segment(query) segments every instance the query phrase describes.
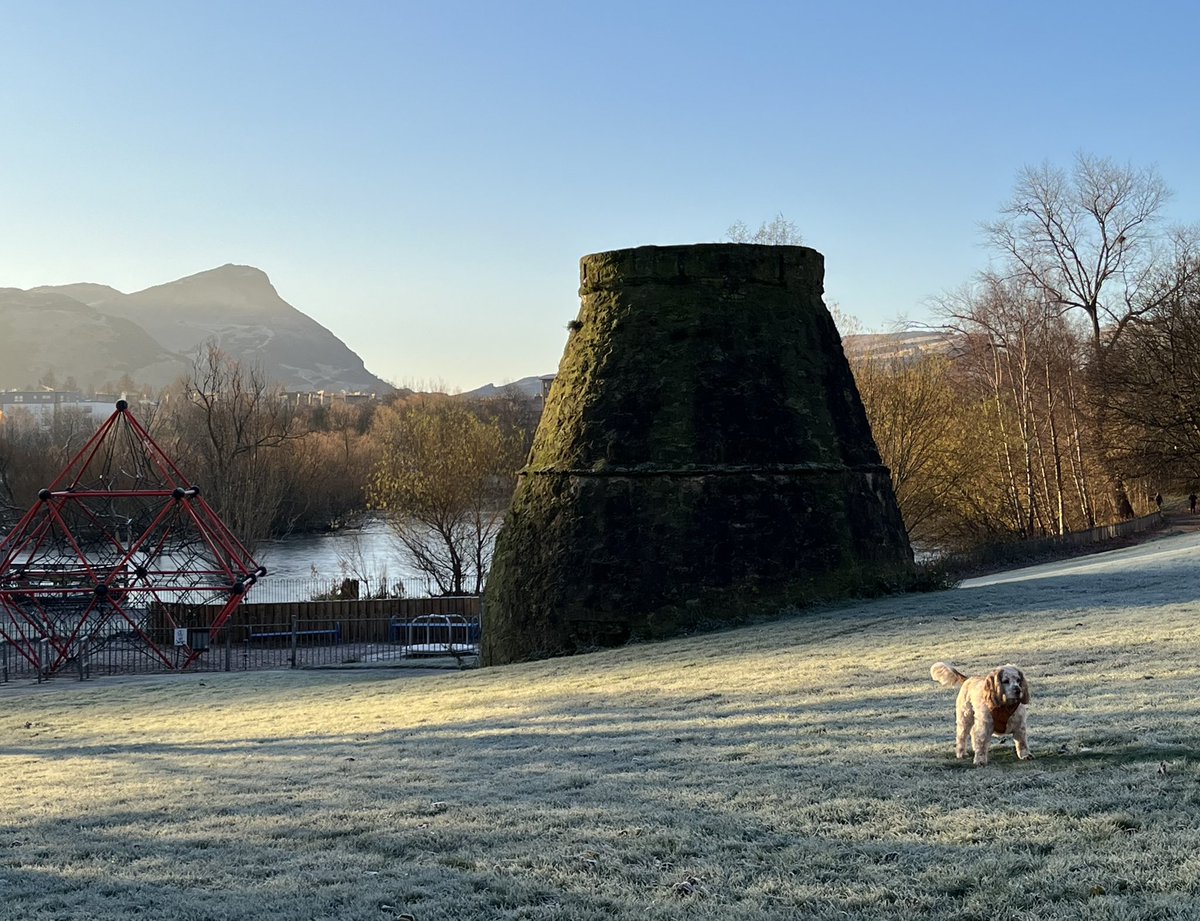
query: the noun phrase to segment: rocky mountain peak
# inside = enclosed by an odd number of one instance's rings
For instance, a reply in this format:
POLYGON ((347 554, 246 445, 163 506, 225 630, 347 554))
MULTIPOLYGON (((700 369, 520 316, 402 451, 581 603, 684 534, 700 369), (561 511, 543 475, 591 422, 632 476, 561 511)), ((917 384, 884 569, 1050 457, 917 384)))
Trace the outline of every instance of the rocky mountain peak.
POLYGON ((266 272, 253 266, 228 263, 222 266, 187 276, 167 284, 173 286, 202 287, 223 286, 241 288, 241 287, 275 290, 266 272))
POLYGON ((265 272, 253 266, 228 264, 221 267, 198 273, 128 295, 126 300, 135 304, 154 304, 162 308, 199 309, 220 315, 235 314, 249 308, 276 311, 282 308, 289 312, 298 312, 281 298, 265 272))
MULTIPOLYGON (((306 390, 387 392, 392 387, 365 369, 361 358, 331 332, 282 298, 264 271, 253 266, 230 263, 130 294, 93 283, 41 287, 28 292, 11 291, 7 306, 0 297, 0 331, 17 318, 17 309, 23 310, 21 324, 38 323, 28 299, 31 294, 53 298, 57 304, 96 311, 88 322, 105 325, 106 333, 114 329, 135 330, 144 337, 139 354, 144 355, 144 376, 139 378, 138 359, 126 357, 119 363, 97 350, 89 364, 96 366, 86 374, 65 365, 52 368, 60 375, 72 374, 82 381, 106 373, 106 368, 123 367, 134 379, 160 386, 187 371, 192 359, 207 342, 216 342, 226 353, 243 362, 261 367, 268 378, 288 389, 306 390)), ((73 328, 64 321, 64 334, 88 341, 79 321, 73 328)), ((22 371, 21 382, 0 381, 0 386, 21 386, 36 369, 32 366, 22 371)), ((8 352, 0 341, 0 360, 8 352)), ((19 337, 10 335, 14 350, 19 337)), ((20 364, 13 355, 13 368, 20 364)), ((51 359, 48 352, 39 361, 51 359)))

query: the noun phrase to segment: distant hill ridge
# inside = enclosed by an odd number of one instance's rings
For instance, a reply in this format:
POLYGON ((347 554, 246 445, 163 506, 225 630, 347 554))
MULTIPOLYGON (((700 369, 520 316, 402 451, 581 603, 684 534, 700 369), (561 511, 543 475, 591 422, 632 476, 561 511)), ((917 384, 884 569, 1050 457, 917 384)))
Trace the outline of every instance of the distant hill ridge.
POLYGON ((0 389, 30 385, 51 371, 61 380, 71 375, 82 387, 97 386, 127 374, 138 382, 162 387, 187 372, 197 351, 211 340, 239 361, 259 365, 271 381, 287 389, 386 393, 395 388, 367 370, 361 358, 333 333, 281 298, 265 272, 253 266, 229 264, 129 294, 103 284, 81 283, 28 289, 0 288, 0 389))
MULTIPOLYGON (((137 382, 162 387, 187 373, 198 350, 210 339, 239 361, 260 366, 271 381, 289 390, 388 394, 395 388, 366 369, 361 358, 334 334, 280 297, 266 273, 253 266, 229 264, 129 294, 99 283, 79 283, 21 289, 0 287, 0 390, 30 387, 51 372, 61 382, 71 376, 82 388, 94 388, 127 375, 137 382)), ((866 357, 882 358, 948 350, 949 342, 941 332, 924 332, 846 335, 843 340, 846 351, 866 357)), ((529 376, 505 385, 488 384, 459 395, 484 399, 514 393, 537 399, 553 375, 529 376)))
POLYGON ((527 399, 542 399, 554 375, 525 377, 509 383, 498 385, 491 383, 457 395, 464 398, 473 399, 492 399, 511 396, 527 399))

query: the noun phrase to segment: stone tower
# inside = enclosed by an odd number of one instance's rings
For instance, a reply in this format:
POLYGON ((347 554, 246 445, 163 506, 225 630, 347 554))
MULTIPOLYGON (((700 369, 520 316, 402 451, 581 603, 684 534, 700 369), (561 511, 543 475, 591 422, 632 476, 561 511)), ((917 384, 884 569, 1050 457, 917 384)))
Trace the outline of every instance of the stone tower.
POLYGON ((629 248, 581 258, 581 306, 497 546, 485 598, 484 661, 490 665, 550 656, 729 622, 858 589, 864 581, 901 577, 912 570, 912 554, 886 468, 882 465, 833 320, 823 302, 823 256, 809 247, 732 244, 629 248))

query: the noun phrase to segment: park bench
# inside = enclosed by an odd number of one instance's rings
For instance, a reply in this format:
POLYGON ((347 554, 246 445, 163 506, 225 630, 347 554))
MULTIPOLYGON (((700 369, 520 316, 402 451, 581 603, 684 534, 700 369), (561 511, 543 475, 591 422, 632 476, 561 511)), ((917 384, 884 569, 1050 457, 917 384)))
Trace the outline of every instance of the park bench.
POLYGON ((294 630, 286 629, 255 632, 253 628, 249 628, 247 639, 250 642, 290 641, 293 636, 297 638, 327 638, 334 644, 340 643, 342 634, 341 623, 336 623, 332 627, 326 628, 300 629, 294 630))

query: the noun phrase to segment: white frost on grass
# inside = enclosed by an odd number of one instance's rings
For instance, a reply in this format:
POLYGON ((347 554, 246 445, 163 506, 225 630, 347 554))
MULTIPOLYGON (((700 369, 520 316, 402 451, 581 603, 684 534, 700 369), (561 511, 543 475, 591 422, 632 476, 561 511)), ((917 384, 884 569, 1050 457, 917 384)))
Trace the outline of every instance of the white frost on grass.
POLYGON ((1197 597, 1196 567, 1200 559, 1200 531, 1162 536, 1137 545, 1062 561, 1057 561, 963 581, 962 588, 968 589, 1035 580, 1058 579, 1065 585, 1075 580, 1086 580, 1095 585, 1103 585, 1105 591, 1144 591, 1147 585, 1152 586, 1156 603, 1184 603, 1197 597))
POLYGON ((0 917, 27 919, 381 919, 764 919, 1191 918, 1200 884, 1200 793, 1197 613, 1200 538, 1186 535, 1060 564, 971 581, 952 591, 829 608, 755 627, 520 666, 408 678, 372 671, 200 675, 0 687, 0 917), (1010 660, 1022 665, 1034 686, 1029 736, 1036 761, 1019 764, 1006 744, 982 770, 953 759, 953 694, 929 681, 928 666, 940 658, 973 673, 1010 660))

